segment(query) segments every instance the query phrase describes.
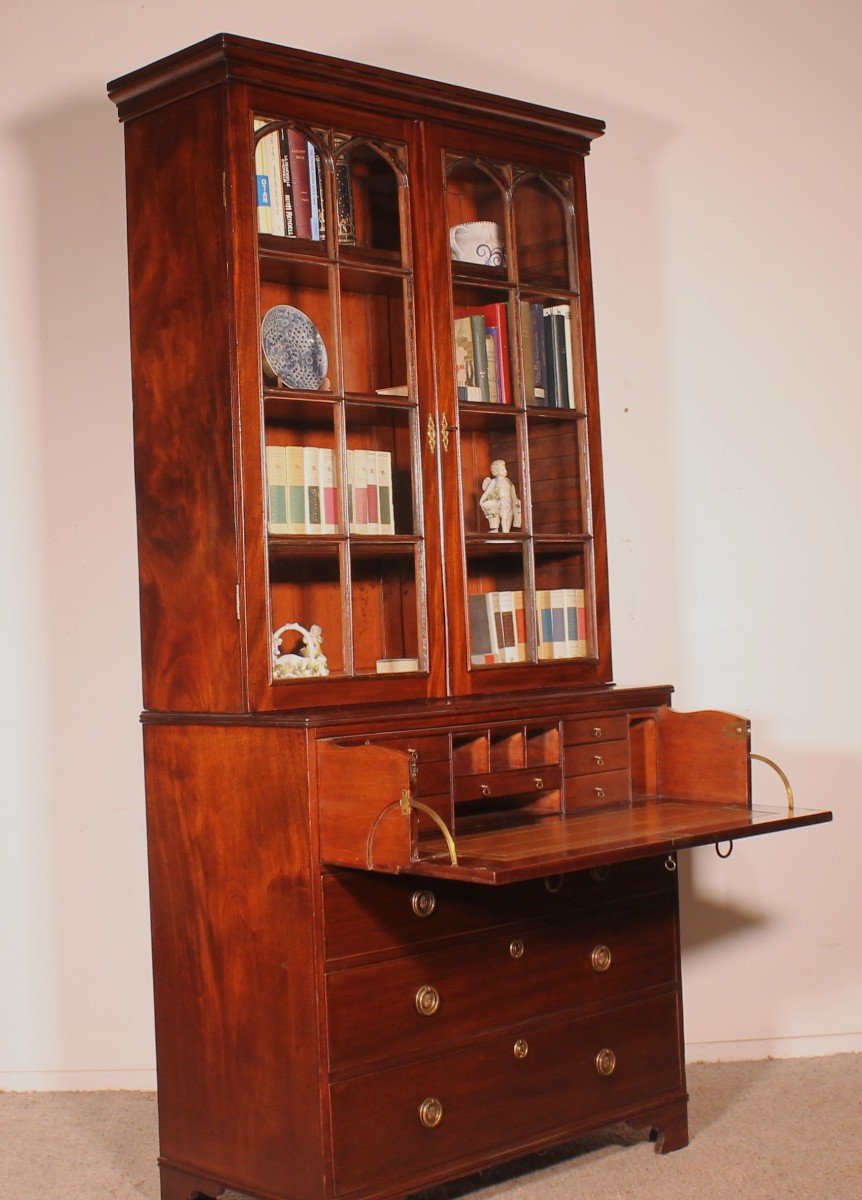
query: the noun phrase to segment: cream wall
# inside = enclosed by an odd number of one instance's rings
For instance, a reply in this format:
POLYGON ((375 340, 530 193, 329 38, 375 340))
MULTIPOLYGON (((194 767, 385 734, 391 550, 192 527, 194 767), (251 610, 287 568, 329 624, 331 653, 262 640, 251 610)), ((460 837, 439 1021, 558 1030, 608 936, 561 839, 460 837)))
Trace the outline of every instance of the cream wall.
MULTIPOLYGON (((862 973, 858 703, 862 404, 859 361, 862 183, 860 159, 862 9, 857 3, 718 0, 612 3, 341 3, 43 2, 0 6, 0 253, 2 428, 0 439, 0 630, 5 668, 0 756, 0 1087, 150 1086, 154 1080, 142 795, 121 132, 104 81, 223 28, 604 117, 610 129, 589 160, 617 678, 624 683, 675 681, 679 708, 729 707, 752 717, 757 749, 784 763, 803 806, 833 805, 835 825, 739 843, 727 864, 705 849, 683 856, 686 1028, 693 1057, 811 1054, 862 1047, 862 973)), ((781 787, 762 767, 757 796, 779 799, 781 787)))

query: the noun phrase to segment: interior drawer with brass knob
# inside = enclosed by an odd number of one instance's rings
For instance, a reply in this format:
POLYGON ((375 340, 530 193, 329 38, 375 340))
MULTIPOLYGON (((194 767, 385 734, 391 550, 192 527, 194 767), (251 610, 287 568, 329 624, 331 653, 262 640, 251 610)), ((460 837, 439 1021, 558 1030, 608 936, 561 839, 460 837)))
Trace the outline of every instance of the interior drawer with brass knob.
POLYGON ((478 1154, 508 1151, 515 1153, 549 1134, 560 1138, 613 1122, 624 1111, 681 1098, 682 1082, 677 995, 671 991, 640 1002, 571 1021, 543 1022, 511 1032, 497 1032, 466 1048, 407 1065, 359 1075, 330 1085, 336 1195, 385 1186, 407 1190, 453 1173, 453 1167, 474 1162, 478 1154))
POLYGON ((627 739, 628 735, 628 714, 615 714, 611 715, 582 718, 567 718, 563 720, 563 740, 566 747, 574 745, 589 745, 602 742, 627 739))
POLYGON ((574 809, 629 801, 631 797, 631 784, 628 769, 573 776, 566 779, 566 806, 568 811, 574 809))
POLYGON ((673 983, 677 979, 675 927, 672 904, 662 900, 644 902, 633 912, 597 913, 580 921, 518 928, 482 940, 332 972, 326 977, 331 1070, 339 1073, 365 1064, 434 1053, 485 1032, 551 1014, 619 1001, 630 994, 673 983))
POLYGON ((614 741, 566 747, 564 772, 567 777, 605 771, 628 770, 630 761, 628 739, 614 741))
POLYGON ((615 864, 598 872, 585 871, 489 889, 461 882, 378 875, 335 869, 323 877, 325 954, 329 965, 347 964, 352 960, 399 953, 447 939, 482 936, 499 927, 530 920, 564 917, 649 894, 672 892, 677 882, 664 867, 662 857, 615 864))

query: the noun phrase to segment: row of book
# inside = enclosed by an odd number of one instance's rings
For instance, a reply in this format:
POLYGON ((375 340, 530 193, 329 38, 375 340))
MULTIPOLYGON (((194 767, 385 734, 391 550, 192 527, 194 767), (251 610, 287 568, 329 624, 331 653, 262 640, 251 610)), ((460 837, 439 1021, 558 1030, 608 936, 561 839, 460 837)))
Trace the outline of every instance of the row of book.
MULTIPOLYGON (((325 177, 318 150, 300 131, 290 127, 281 127, 259 139, 255 150, 258 232, 324 241, 326 233, 325 177)), ((336 173, 338 209, 338 240, 343 244, 355 244, 351 170, 347 154, 339 158, 336 173)), ((255 117, 254 127, 257 132, 269 122, 255 117)))
MULTIPOLYGON (((468 602, 471 662, 475 665, 524 662, 527 656, 524 591, 493 591, 469 595, 468 602)), ((585 657, 587 653, 587 637, 585 595, 584 589, 542 589, 535 592, 539 661, 585 657)))
MULTIPOLYGON (((581 389, 580 358, 575 355, 576 340, 572 337, 571 305, 567 304, 546 305, 536 302, 521 301, 520 308, 527 403, 540 407, 575 409, 581 389)), ((456 307, 454 311, 454 334, 457 395, 459 401, 498 404, 514 404, 507 304, 499 302, 473 308, 456 307)))
MULTIPOLYGON (((268 505, 268 529, 271 534, 338 534, 338 498, 333 449, 324 447, 282 446, 266 445, 266 464, 268 505)), ((392 457, 389 451, 349 450, 347 454, 347 492, 349 529, 354 534, 395 534, 392 489, 392 457)))

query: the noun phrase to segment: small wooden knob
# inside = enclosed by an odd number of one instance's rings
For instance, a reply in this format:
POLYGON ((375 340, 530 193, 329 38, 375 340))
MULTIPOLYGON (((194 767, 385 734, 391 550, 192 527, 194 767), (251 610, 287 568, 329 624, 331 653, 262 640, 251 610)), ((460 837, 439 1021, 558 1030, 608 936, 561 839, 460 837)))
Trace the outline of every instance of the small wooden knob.
POLYGON ((527 1041, 524 1039, 519 1039, 514 1042, 513 1051, 514 1055, 517 1059, 522 1060, 526 1057, 529 1051, 529 1047, 527 1041))
POLYGON ((525 954, 525 946, 524 942, 521 938, 517 937, 512 939, 509 945, 509 953, 513 959, 520 959, 525 954))
POLYGON ((616 1068, 616 1057, 614 1051, 609 1048, 603 1048, 597 1054, 595 1060, 596 1068, 599 1074, 606 1077, 612 1075, 616 1068))
POLYGON ((593 950, 591 956, 591 963, 594 970, 599 973, 604 973, 609 969, 612 963, 612 954, 610 949, 607 945, 599 944, 593 950))
POLYGON ((430 985, 424 985, 417 990, 415 997, 415 1005, 418 1012, 423 1016, 429 1017, 433 1015, 438 1011, 440 1004, 440 995, 436 988, 430 985))
POLYGON ((431 916, 436 909, 437 902, 435 894, 429 889, 419 889, 412 894, 411 901, 411 906, 413 911, 416 916, 422 918, 431 916))
POLYGON ((428 1097, 419 1106, 418 1111, 421 1124, 426 1128, 432 1129, 441 1123, 443 1116, 443 1106, 440 1100, 434 1097, 428 1097))

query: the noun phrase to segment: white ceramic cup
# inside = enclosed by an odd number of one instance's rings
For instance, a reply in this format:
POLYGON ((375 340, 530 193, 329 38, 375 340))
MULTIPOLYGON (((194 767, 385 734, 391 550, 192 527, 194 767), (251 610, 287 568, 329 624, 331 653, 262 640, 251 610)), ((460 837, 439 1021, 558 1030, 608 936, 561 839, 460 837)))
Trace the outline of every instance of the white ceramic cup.
POLYGON ((460 224, 450 228, 450 246, 452 259, 457 261, 477 263, 488 266, 501 266, 505 264, 505 249, 499 226, 496 222, 486 221, 475 221, 460 224))

